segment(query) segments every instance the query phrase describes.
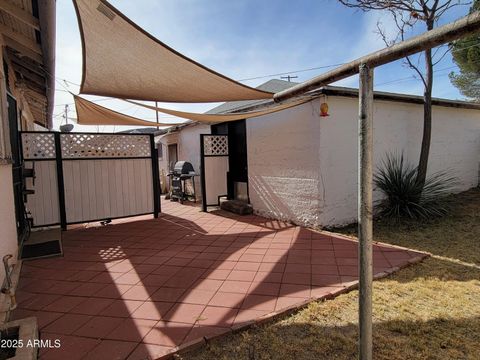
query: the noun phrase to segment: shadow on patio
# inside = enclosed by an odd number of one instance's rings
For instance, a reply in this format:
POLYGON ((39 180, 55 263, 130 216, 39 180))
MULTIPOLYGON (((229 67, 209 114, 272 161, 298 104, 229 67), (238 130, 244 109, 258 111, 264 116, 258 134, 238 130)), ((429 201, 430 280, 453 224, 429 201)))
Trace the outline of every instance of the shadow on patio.
MULTIPOLYGON (((37 316, 42 339, 62 339, 62 348, 41 350, 41 359, 135 359, 156 358, 170 352, 180 345, 215 336, 269 314, 278 313, 294 305, 340 291, 357 279, 357 245, 355 241, 330 234, 319 233, 285 223, 256 216, 238 216, 222 212, 202 213, 198 207, 165 202, 161 218, 129 222, 124 220, 114 225, 71 230, 64 233, 64 257, 24 262, 18 293, 18 308, 14 313, 14 318, 37 316)), ((384 246, 374 246, 375 273, 380 273, 391 268, 404 265, 421 254, 384 246)))

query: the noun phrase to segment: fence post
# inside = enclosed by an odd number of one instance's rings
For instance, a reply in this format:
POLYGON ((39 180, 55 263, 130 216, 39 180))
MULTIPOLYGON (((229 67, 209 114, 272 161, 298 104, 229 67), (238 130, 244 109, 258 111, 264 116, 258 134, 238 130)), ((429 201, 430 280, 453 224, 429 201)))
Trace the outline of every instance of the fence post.
POLYGON ((154 202, 154 218, 158 218, 159 214, 161 211, 160 184, 159 175, 158 153, 158 149, 156 149, 155 144, 154 135, 150 133, 151 161, 152 159, 152 177, 154 202))
POLYGON ((358 210, 359 264, 359 352, 361 360, 372 360, 372 355, 372 238, 373 234, 372 217, 373 207, 372 200, 373 160, 373 70, 365 64, 361 64, 359 68, 359 121, 358 125, 359 137, 359 147, 358 210))
POLYGON ((63 231, 67 230, 66 208, 65 203, 65 189, 64 185, 63 162, 61 144, 61 132, 54 132, 55 148, 56 163, 57 177, 57 181, 59 204, 59 208, 60 222, 61 228, 63 231))

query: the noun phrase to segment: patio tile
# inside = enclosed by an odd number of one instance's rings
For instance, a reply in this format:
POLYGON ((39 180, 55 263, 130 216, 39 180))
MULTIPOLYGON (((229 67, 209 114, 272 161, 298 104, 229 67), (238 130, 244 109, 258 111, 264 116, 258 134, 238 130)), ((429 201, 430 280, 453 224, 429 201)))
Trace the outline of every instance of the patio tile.
POLYGON ((204 305, 194 304, 178 303, 172 307, 167 313, 164 318, 165 320, 175 322, 191 324, 195 323, 205 307, 204 305))
POLYGON ((103 360, 107 359, 112 360, 122 360, 126 359, 133 350, 137 347, 138 343, 134 342, 119 341, 111 340, 102 340, 99 344, 90 351, 85 358, 89 360, 103 360))
POLYGON ((83 302, 78 305, 69 311, 72 313, 90 315, 97 315, 108 306, 112 304, 113 300, 112 299, 92 298, 86 298, 83 302))
POLYGON ((278 295, 280 287, 280 283, 258 282, 252 282, 251 287, 250 285, 249 292, 250 294, 265 295, 278 295))
POLYGON ((230 328, 226 327, 208 326, 196 325, 191 328, 191 329, 187 336, 184 340, 184 343, 195 340, 200 338, 211 337, 230 332, 230 328))
POLYGON ((339 275, 339 267, 335 265, 325 265, 321 264, 319 265, 315 264, 317 265, 312 265, 312 272, 313 274, 332 275, 339 275))
POLYGON ((148 334, 144 337, 143 342, 149 344, 151 344, 174 347, 180 345, 191 330, 193 325, 181 323, 171 322, 160 322, 152 328, 148 334))
MULTIPOLYGON (((155 358, 166 354, 179 344, 204 337, 211 337, 230 331, 230 327, 303 302, 313 297, 322 297, 344 289, 343 283, 357 280, 357 242, 332 234, 319 233, 278 221, 264 219, 260 217, 202 213, 196 208, 167 203, 160 219, 132 222, 128 220, 116 221, 118 225, 69 231, 64 234, 64 258, 37 260, 25 263, 17 293, 19 306, 13 313, 12 319, 37 315, 43 338, 61 337, 65 342, 60 349, 42 349, 41 358, 101 358, 138 359, 155 358)), ((379 272, 404 263, 418 254, 389 247, 374 245, 374 273, 379 272)))
POLYGON ((157 291, 159 287, 155 286, 150 286, 136 285, 134 286, 133 286, 128 290, 121 296, 123 299, 132 300, 136 300, 143 301, 147 300, 157 291))
POLYGON ((198 279, 197 282, 192 285, 192 288, 198 290, 207 290, 216 291, 220 288, 223 283, 224 282, 220 280, 208 279, 198 279))
POLYGON ((79 360, 84 357, 87 353, 100 343, 100 341, 96 339, 79 337, 75 336, 63 335, 52 333, 42 333, 42 339, 45 340, 60 340, 61 346, 58 348, 53 348, 41 355, 42 360, 62 360, 66 359, 73 360, 79 360))
POLYGON ((238 309, 235 309, 223 307, 207 306, 204 310, 200 316, 198 320, 198 324, 203 325, 209 325, 221 327, 229 327, 232 325, 235 318, 238 312, 238 309))
POLYGON ((19 307, 22 308, 33 310, 40 310, 53 302, 61 297, 61 295, 47 294, 34 294, 36 295, 19 304, 19 307))
POLYGON ((312 285, 320 286, 327 286, 340 283, 342 281, 340 276, 338 275, 328 275, 316 274, 312 274, 312 285))
POLYGON ((54 311, 66 313, 68 312, 81 303, 85 300, 85 298, 74 296, 62 296, 43 308, 43 310, 48 311, 54 311))
POLYGON ((275 310, 275 311, 279 311, 287 308, 294 305, 301 303, 305 299, 294 297, 283 297, 283 296, 278 298, 276 303, 275 310))
POLYGON ((161 357, 165 355, 170 352, 172 348, 169 346, 164 346, 152 344, 139 343, 135 349, 129 356, 127 360, 153 360, 161 357))
POLYGON ((284 297, 294 297, 306 299, 310 298, 310 293, 311 289, 309 285, 295 284, 282 284, 280 288, 279 295, 279 296, 284 297))
POLYGON ((216 291, 208 290, 195 289, 193 290, 187 290, 184 295, 180 296, 182 297, 178 299, 178 302, 194 304, 199 304, 204 305, 208 304, 211 299, 215 295, 216 291))
MULTIPOLYGON (((58 312, 42 311, 34 311, 33 313, 28 316, 33 316, 37 318, 37 323, 40 329, 41 329, 48 325, 54 321, 62 316, 63 314, 58 312)), ((21 317, 17 319, 21 319, 23 317, 21 317)))
POLYGON ((175 288, 161 287, 159 289, 150 296, 150 300, 154 301, 175 302, 179 299, 186 290, 186 289, 175 288))
POLYGON ((219 289, 220 291, 224 292, 228 292, 246 294, 251 284, 251 282, 241 281, 232 281, 228 280, 223 283, 219 289))
POLYGON ((228 280, 239 281, 251 281, 255 278, 256 272, 257 271, 248 271, 232 270, 230 274, 229 274, 227 278, 228 280))
POLYGON ((107 339, 136 342, 141 342, 144 336, 156 325, 157 321, 153 320, 141 319, 124 319, 115 329, 106 336, 107 339))
POLYGON ((282 279, 282 283, 291 284, 302 284, 309 285, 311 282, 311 274, 299 273, 285 273, 282 279))
POLYGON ((264 295, 248 294, 245 299, 242 305, 242 309, 263 310, 269 312, 274 310, 276 302, 277 297, 272 295, 264 295))
POLYGON ((205 272, 202 276, 202 278, 217 280, 226 280, 232 270, 216 269, 217 270, 209 271, 205 272))
POLYGON ((134 318, 154 320, 159 320, 164 319, 166 314, 175 303, 163 302, 156 302, 146 301, 141 305, 132 313, 131 317, 134 318))
POLYGON ((234 308, 239 308, 242 304, 245 297, 245 294, 223 292, 219 291, 213 297, 208 304, 211 306, 227 307, 234 308))
POLYGON ((86 323, 81 327, 74 332, 74 336, 75 335, 86 337, 97 338, 103 338, 121 323, 123 320, 122 318, 110 317, 99 316, 97 317, 93 317, 86 323))
POLYGON ((87 315, 73 314, 66 314, 51 323, 43 329, 44 331, 54 333, 68 335, 72 334, 76 330, 78 329, 93 317, 87 315))

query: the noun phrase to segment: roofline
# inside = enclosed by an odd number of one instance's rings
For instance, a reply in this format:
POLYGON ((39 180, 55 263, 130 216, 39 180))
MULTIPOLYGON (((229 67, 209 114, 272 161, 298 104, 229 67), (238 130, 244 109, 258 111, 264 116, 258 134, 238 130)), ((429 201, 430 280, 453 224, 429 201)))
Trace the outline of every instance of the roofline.
MULTIPOLYGON (((382 100, 407 103, 418 104, 422 105, 424 102, 423 96, 378 91, 374 91, 374 100, 382 100)), ((316 91, 311 94, 315 96, 327 95, 336 96, 351 97, 358 98, 359 89, 352 88, 331 86, 321 87, 318 91, 316 91)), ((466 101, 437 98, 432 98, 432 105, 436 106, 480 110, 480 103, 466 101)))
MULTIPOLYGON (((312 100, 323 95, 332 96, 336 96, 358 98, 358 89, 345 87, 331 86, 326 86, 302 95, 307 95, 313 98, 312 100)), ((378 91, 374 91, 374 99, 379 100, 423 105, 424 101, 423 96, 378 91)), ((474 102, 436 98, 432 98, 432 105, 435 106, 470 109, 475 110, 480 110, 480 103, 474 102)), ((249 111, 258 110, 275 103, 273 100, 264 103, 248 106, 244 106, 232 109, 225 113, 235 113, 241 111, 249 111)), ((300 98, 301 96, 297 96, 296 98, 300 98)))

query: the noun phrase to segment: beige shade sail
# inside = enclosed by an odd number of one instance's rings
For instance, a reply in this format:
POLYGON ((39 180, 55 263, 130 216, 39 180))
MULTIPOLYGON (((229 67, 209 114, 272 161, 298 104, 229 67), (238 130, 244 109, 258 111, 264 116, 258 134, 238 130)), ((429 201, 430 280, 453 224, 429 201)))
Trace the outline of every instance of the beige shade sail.
POLYGON ((211 123, 217 123, 233 121, 261 116, 287 109, 307 102, 313 99, 311 97, 307 97, 300 100, 279 104, 272 105, 256 111, 241 112, 225 114, 206 114, 194 113, 175 110, 152 106, 129 100, 124 99, 124 101, 150 109, 178 117, 200 122, 211 123))
POLYGON ((73 0, 76 9, 83 47, 83 74, 80 92, 86 94, 143 100, 166 102, 212 102, 263 99, 272 98, 273 94, 255 89, 244 85, 213 71, 177 52, 143 30, 105 0, 73 0))
POLYGON ((78 96, 74 95, 75 107, 76 105, 77 120, 78 124, 87 125, 108 125, 131 126, 174 126, 182 124, 180 123, 158 123, 144 120, 123 114, 101 106, 78 96))

